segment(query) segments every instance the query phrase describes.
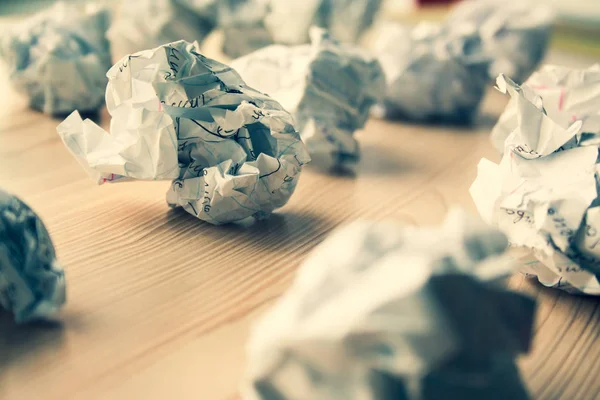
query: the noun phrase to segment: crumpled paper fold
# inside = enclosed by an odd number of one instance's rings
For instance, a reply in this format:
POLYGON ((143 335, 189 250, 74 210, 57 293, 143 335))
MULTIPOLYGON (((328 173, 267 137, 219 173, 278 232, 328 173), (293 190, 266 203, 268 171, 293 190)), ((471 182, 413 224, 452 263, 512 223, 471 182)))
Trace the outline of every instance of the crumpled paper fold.
POLYGON ((16 322, 26 322, 31 320, 48 318, 55 314, 65 302, 65 279, 63 269, 56 259, 55 250, 49 235, 42 221, 29 207, 18 198, 0 190, 0 306, 13 314, 16 322))
POLYGON ((496 79, 497 87, 502 93, 508 93, 511 99, 492 131, 492 141, 497 150, 502 153, 507 148, 523 158, 534 159, 548 155, 558 150, 568 149, 581 145, 600 145, 600 63, 584 69, 574 69, 562 66, 546 65, 536 72, 521 87, 502 74, 496 79))
POLYGON ((98 7, 92 4, 83 9, 60 2, 49 9, 37 14, 0 35, 0 58, 9 66, 9 80, 16 90, 28 96, 31 107, 52 115, 69 113, 76 109, 84 111, 96 111, 104 102, 104 90, 107 81, 105 74, 111 64, 108 44, 105 35, 109 22, 109 14, 107 9, 98 7))
POLYGON ((234 69, 197 53, 197 44, 180 41, 125 57, 108 71, 109 82, 106 90, 107 106, 112 117, 110 134, 89 120, 82 120, 76 111, 57 127, 60 137, 82 165, 98 183, 132 180, 173 179, 166 201, 173 206, 180 206, 200 219, 215 224, 237 221, 250 217, 263 218, 285 204, 294 191, 303 165, 311 160, 294 126, 292 116, 271 98, 247 86, 234 69))
POLYGON ((521 86, 500 74, 497 81, 498 88, 511 96, 510 102, 491 135, 496 147, 502 148, 504 154, 499 165, 483 158, 479 164, 477 177, 471 188, 471 195, 482 217, 505 232, 513 246, 522 249, 517 255, 524 273, 537 277, 540 282, 547 286, 593 295, 600 295, 600 284, 597 277, 600 272, 600 229, 598 189, 598 135, 600 131, 600 67, 596 66, 583 70, 575 70, 562 67, 546 66, 521 86))
POLYGON ((385 87, 385 78, 378 60, 350 45, 344 45, 333 39, 325 30, 314 27, 311 30, 312 44, 295 46, 273 45, 265 48, 233 61, 231 65, 249 85, 266 93, 281 103, 283 107, 294 115, 298 129, 314 163, 326 167, 353 166, 359 159, 359 146, 353 135, 355 130, 363 128, 368 118, 370 107, 381 100, 385 87))
POLYGON ((315 249, 300 268, 291 287, 276 304, 254 327, 248 346, 248 368, 242 398, 251 399, 437 399, 441 398, 480 399, 527 399, 527 393, 521 382, 514 358, 529 348, 533 325, 534 301, 523 295, 507 291, 500 282, 514 270, 511 262, 503 254, 508 242, 503 234, 469 218, 461 211, 453 210, 441 229, 422 229, 406 227, 393 222, 356 222, 334 233, 315 249))

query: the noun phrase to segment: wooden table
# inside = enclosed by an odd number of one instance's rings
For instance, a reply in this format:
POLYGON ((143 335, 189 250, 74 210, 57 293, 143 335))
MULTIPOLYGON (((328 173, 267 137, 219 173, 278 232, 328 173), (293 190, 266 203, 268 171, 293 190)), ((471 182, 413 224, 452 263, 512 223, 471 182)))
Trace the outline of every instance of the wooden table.
MULTIPOLYGON (((290 285, 294 272, 309 252, 336 226, 358 218, 379 219, 391 218, 415 225, 438 224, 453 203, 476 212, 468 193, 480 157, 499 160, 487 137, 507 99, 490 89, 480 120, 474 128, 432 127, 371 120, 359 135, 363 157, 356 175, 329 175, 306 167, 292 201, 266 221, 249 226, 211 226, 180 210, 170 210, 163 200, 168 182, 140 182, 95 186, 60 141, 54 129, 60 121, 27 109, 25 100, 10 91, 5 81, 1 81, 0 120, 0 186, 24 198, 43 218, 53 238, 68 280, 68 303, 57 322, 15 327, 8 313, 0 314, 0 400, 128 399, 190 399, 223 400, 234 399, 243 372, 245 344, 253 321, 290 285)), ((536 334, 531 353, 519 362, 534 399, 591 399, 599 396, 600 380, 599 302, 596 298, 573 296, 543 287, 516 275, 509 285, 539 299, 536 334)), ((108 114, 102 113, 102 125, 107 128, 108 114)))

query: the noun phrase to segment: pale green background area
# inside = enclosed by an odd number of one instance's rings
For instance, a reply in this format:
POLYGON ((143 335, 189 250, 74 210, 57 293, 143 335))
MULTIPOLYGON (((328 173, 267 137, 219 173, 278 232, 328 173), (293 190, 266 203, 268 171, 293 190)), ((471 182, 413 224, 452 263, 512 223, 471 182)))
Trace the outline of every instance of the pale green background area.
MULTIPOLYGON (((533 2, 550 5, 555 9, 557 16, 552 38, 552 47, 563 51, 572 52, 597 58, 600 63, 600 0, 527 0, 533 2)), ((407 9, 414 0, 386 0, 387 18, 410 23, 415 23, 421 20, 442 21, 447 11, 447 7, 432 7, 423 9, 417 12, 407 13, 407 9)))
MULTIPOLYGON (((4 16, 14 14, 25 14, 37 11, 48 7, 53 4, 56 0, 0 0, 0 16, 4 16)), ((83 3, 86 0, 71 0, 68 2, 79 2, 83 3)))
MULTIPOLYGON (((0 0, 0 16, 24 14, 29 14, 43 9, 51 6, 57 0, 0 0)), ((67 0, 66 3, 85 3, 87 0, 67 0)), ((112 3, 115 0, 111 0, 112 3)))

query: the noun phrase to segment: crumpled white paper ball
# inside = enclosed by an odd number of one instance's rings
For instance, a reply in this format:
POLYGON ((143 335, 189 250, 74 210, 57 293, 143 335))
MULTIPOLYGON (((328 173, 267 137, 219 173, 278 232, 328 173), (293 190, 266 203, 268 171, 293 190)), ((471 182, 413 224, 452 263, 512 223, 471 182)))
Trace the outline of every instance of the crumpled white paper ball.
POLYGON ((369 115, 370 108, 382 99, 385 88, 385 79, 381 66, 375 58, 353 46, 342 44, 331 37, 327 31, 314 27, 311 31, 312 44, 294 46, 272 45, 235 60, 231 64, 249 85, 267 94, 281 103, 283 107, 295 116, 297 127, 314 163, 324 168, 352 166, 358 162, 360 155, 359 146, 354 136, 355 131, 364 127, 369 115))
POLYGON ((598 148, 600 129, 600 66, 596 65, 586 69, 574 69, 549 65, 534 73, 522 87, 501 74, 497 79, 498 88, 512 98, 492 132, 493 143, 504 153, 500 165, 483 158, 479 164, 477 177, 471 188, 471 194, 482 217, 505 232, 513 246, 523 250, 518 254, 522 272, 536 277, 544 285, 569 291, 594 295, 600 295, 600 284, 597 277, 600 271, 600 217, 598 148))
POLYGON ((14 314, 15 322, 23 322, 50 317, 57 312, 66 300, 64 271, 56 259, 55 250, 50 237, 41 219, 24 203, 17 197, 0 190, 0 307, 14 314))
POLYGON ((176 41, 181 40, 201 42, 217 25, 217 0, 121 0, 114 14, 113 21, 107 34, 111 45, 112 60, 116 62, 126 55, 176 41))
POLYGON ((309 43, 309 31, 311 26, 318 26, 329 30, 333 36, 344 43, 356 43, 363 34, 372 25, 383 0, 304 0, 300 1, 278 0, 223 0, 218 3, 219 25, 224 31, 223 52, 232 58, 236 58, 250 53, 271 44, 297 45, 309 43))
POLYGON ((69 149, 98 183, 131 180, 173 180, 166 199, 171 206, 180 206, 193 215, 212 224, 220 224, 244 219, 248 217, 264 218, 286 203, 295 189, 302 167, 310 158, 293 124, 293 118, 277 101, 247 86, 233 68, 198 54, 198 45, 180 41, 126 56, 109 70, 106 94, 108 110, 112 117, 110 134, 89 120, 83 121, 76 111, 57 127, 57 131, 69 149))
POLYGON ((442 25, 422 23, 412 29, 398 24, 389 23, 383 26, 375 44, 375 51, 385 72, 387 83, 383 108, 379 112, 390 118, 399 118, 413 121, 467 123, 474 119, 485 92, 488 80, 487 70, 492 58, 482 50, 480 36, 476 30, 450 32, 442 25))
POLYGON ((3 33, 0 39, 0 57, 9 67, 9 80, 16 90, 28 96, 31 107, 52 115, 69 113, 76 109, 83 111, 96 111, 104 102, 104 90, 107 80, 105 75, 110 65, 109 45, 104 37, 109 23, 109 14, 106 8, 96 8, 93 4, 85 9, 59 2, 49 9, 37 14, 3 33))
POLYGON ((441 228, 412 228, 392 222, 356 222, 333 233, 310 254, 299 269, 291 287, 253 328, 248 346, 248 365, 242 398, 249 400, 326 399, 330 400, 391 399, 528 399, 514 361, 515 357, 528 349, 533 329, 534 301, 523 295, 507 291, 500 282, 513 271, 513 264, 503 254, 508 242, 501 232, 470 219, 461 211, 453 210, 441 228))
POLYGON ((488 53, 493 54, 494 59, 489 69, 489 75, 492 79, 502 73, 521 84, 538 66, 544 57, 549 44, 552 24, 554 17, 551 7, 541 2, 533 2, 526 0, 468 0, 458 4, 453 10, 445 23, 450 29, 463 29, 468 25, 478 30, 484 47, 488 53))

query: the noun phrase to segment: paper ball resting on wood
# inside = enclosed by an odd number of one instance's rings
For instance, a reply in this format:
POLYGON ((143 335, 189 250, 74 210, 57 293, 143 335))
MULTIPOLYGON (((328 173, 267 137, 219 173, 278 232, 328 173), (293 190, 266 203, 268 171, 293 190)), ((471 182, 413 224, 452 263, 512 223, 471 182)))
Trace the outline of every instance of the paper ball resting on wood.
POLYGON ((10 82, 16 90, 28 96, 31 107, 49 114, 69 113, 76 109, 84 111, 96 111, 104 102, 104 89, 107 81, 105 75, 111 63, 108 43, 104 37, 109 21, 107 9, 96 9, 89 7, 86 11, 64 3, 58 3, 51 8, 4 32, 0 38, 0 58, 8 65, 10 82))
POLYGON ((569 291, 579 291, 589 294, 600 294, 600 286, 596 277, 600 270, 600 246, 596 246, 600 240, 600 208, 597 203, 597 161, 598 151, 596 147, 588 146, 563 151, 535 160, 527 160, 509 151, 498 165, 486 159, 480 160, 477 177, 471 188, 471 194, 479 211, 486 221, 505 232, 513 246, 532 250, 520 255, 523 273, 537 276, 540 282, 547 286, 560 288, 569 291))
POLYGON ((365 54, 350 45, 343 45, 331 38, 327 32, 314 27, 311 31, 312 44, 295 46, 272 45, 236 60, 231 64, 249 85, 268 94, 294 115, 301 136, 314 162, 324 167, 339 166, 346 166, 356 163, 359 158, 359 146, 353 135, 355 130, 360 129, 365 125, 371 106, 381 100, 385 87, 385 79, 380 65, 376 59, 365 54))
POLYGON ((502 72, 517 82, 523 82, 537 67, 545 55, 549 44, 553 15, 551 8, 541 2, 532 3, 526 0, 470 0, 461 2, 451 13, 445 23, 451 30, 463 29, 467 26, 475 27, 480 33, 483 45, 487 52, 494 55, 494 60, 489 69, 489 74, 492 79, 502 72))
POLYGON ((180 206, 200 219, 215 224, 230 222, 253 216, 259 218, 266 217, 275 209, 284 205, 294 191, 303 165, 311 160, 294 126, 292 116, 273 99, 247 86, 234 69, 197 53, 197 45, 179 41, 125 57, 108 71, 109 82, 106 90, 107 106, 112 117, 110 134, 89 120, 83 121, 76 111, 57 127, 57 131, 71 152, 99 183, 132 179, 147 180, 172 179, 171 187, 167 194, 167 202, 173 206, 180 206))
POLYGON ((511 263, 502 255, 507 245, 506 237, 496 230, 469 219, 460 211, 456 210, 449 215, 441 230, 410 228, 391 222, 357 222, 337 231, 316 248, 300 268, 293 285, 253 329, 248 347, 249 366, 244 387, 245 399, 281 400, 288 399, 473 399, 526 399, 527 395, 514 362, 515 357, 529 348, 535 303, 528 297, 506 291, 500 282, 513 271, 511 263))
POLYGON ((431 122, 439 121, 463 123, 471 121, 476 114, 484 94, 488 79, 487 72, 491 58, 482 50, 479 35, 475 30, 460 32, 449 32, 444 27, 427 23, 423 23, 411 29, 397 24, 389 23, 383 26, 375 44, 375 51, 386 74, 387 88, 383 105, 383 111, 386 117, 431 122))
POLYGON ((34 212, 18 198, 0 190, 0 306, 13 314, 16 321, 20 322, 49 317, 56 312, 65 303, 65 280, 63 270, 57 261, 53 245, 44 224, 34 212))
POLYGON ((600 294, 600 284, 597 277, 600 273, 600 203, 598 197, 598 134, 600 130, 600 68, 596 66, 585 70, 573 70, 561 67, 547 67, 535 74, 521 87, 502 75, 497 80, 500 90, 511 94, 511 100, 493 132, 497 146, 505 137, 503 158, 499 165, 485 159, 480 160, 477 177, 471 188, 471 194, 482 217, 505 232, 513 246, 531 250, 520 254, 523 273, 535 276, 545 285, 569 291, 596 295, 600 294))
POLYGON ((178 40, 201 41, 215 28, 217 21, 217 6, 214 0, 199 1, 187 0, 122 0, 117 8, 110 28, 106 36, 110 39, 112 58, 115 62, 129 54, 158 46, 178 40))

